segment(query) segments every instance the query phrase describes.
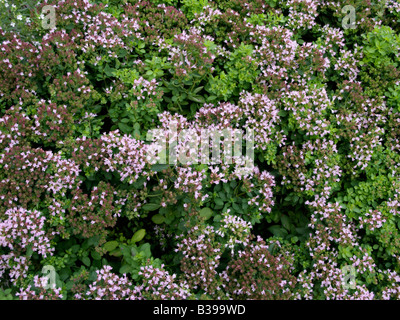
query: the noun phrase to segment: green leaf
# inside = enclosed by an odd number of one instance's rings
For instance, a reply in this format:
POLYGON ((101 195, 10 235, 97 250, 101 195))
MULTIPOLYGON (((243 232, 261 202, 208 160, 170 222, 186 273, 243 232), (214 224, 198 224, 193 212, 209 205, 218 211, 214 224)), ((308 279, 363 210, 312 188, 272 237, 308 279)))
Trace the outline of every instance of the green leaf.
POLYGON ((127 134, 131 132, 133 129, 132 127, 122 122, 119 122, 118 125, 119 128, 122 132, 127 134))
POLYGON ((288 216, 284 215, 281 216, 281 221, 284 228, 288 230, 290 230, 290 218, 289 220, 288 216))
POLYGON ((106 66, 104 69, 104 73, 109 77, 115 76, 114 75, 114 73, 115 69, 111 68, 107 65, 106 66))
POLYGON ((93 251, 92 250, 91 255, 94 260, 101 260, 101 256, 100 255, 97 251, 93 251))
POLYGON ((139 230, 132 236, 131 241, 131 242, 135 243, 141 241, 144 237, 146 233, 145 229, 141 229, 139 230))
POLYGON ((122 252, 120 248, 118 248, 114 250, 109 253, 111 255, 116 257, 120 257, 122 254, 122 252))
POLYGON ((202 90, 203 86, 201 86, 197 88, 192 92, 195 94, 196 94, 200 91, 202 90))
POLYGON ((207 97, 206 100, 208 102, 210 102, 217 99, 217 96, 213 95, 211 95, 207 97))
POLYGON ((26 253, 27 257, 31 257, 33 253, 32 245, 28 245, 30 246, 27 246, 27 250, 26 253))
POLYGON ((156 224, 162 224, 165 220, 165 216, 164 216, 160 214, 157 214, 152 217, 152 221, 156 224))
POLYGON ((103 246, 106 251, 110 252, 114 250, 114 249, 118 247, 118 242, 114 240, 115 241, 110 241, 105 243, 104 246, 103 246))
POLYGON ((88 246, 96 246, 98 245, 99 237, 100 236, 94 236, 88 239, 88 246))
POLYGON ((188 95, 188 99, 195 102, 200 103, 205 103, 205 99, 204 98, 200 96, 196 96, 188 95))
POLYGON ((120 268, 119 272, 122 274, 123 274, 127 273, 131 271, 131 266, 129 264, 125 264, 120 268))
POLYGON ((118 57, 122 57, 121 58, 126 56, 128 52, 127 50, 123 49, 119 49, 118 53, 118 57))
POLYGON ((150 258, 151 256, 151 250, 150 245, 149 243, 145 243, 139 247, 139 251, 144 253, 146 257, 146 258, 150 258))
POLYGON ((75 244, 77 245, 73 245, 70 249, 71 249, 71 252, 76 253, 79 251, 80 247, 80 245, 79 244, 75 244))
POLYGON ((86 256, 81 259, 84 264, 88 267, 90 266, 91 262, 90 258, 86 256))
POLYGON ((284 117, 286 116, 288 112, 284 110, 280 110, 278 113, 279 116, 284 117))
POLYGON ((301 235, 308 235, 310 233, 310 229, 307 227, 302 227, 304 228, 298 227, 300 228, 295 228, 296 232, 301 235))
POLYGON ((143 211, 144 210, 147 211, 154 211, 161 207, 161 206, 162 205, 153 203, 149 203, 142 206, 143 211))
POLYGON ((288 233, 287 231, 280 226, 279 225, 275 225, 268 228, 268 230, 275 236, 281 237, 285 237, 288 233))
POLYGON ((136 124, 135 122, 133 126, 134 130, 135 130, 139 131, 140 129, 140 124, 136 122, 136 124))
POLYGON ((207 220, 213 215, 213 211, 210 208, 207 207, 203 208, 202 208, 199 213, 201 217, 204 217, 206 221, 207 220))

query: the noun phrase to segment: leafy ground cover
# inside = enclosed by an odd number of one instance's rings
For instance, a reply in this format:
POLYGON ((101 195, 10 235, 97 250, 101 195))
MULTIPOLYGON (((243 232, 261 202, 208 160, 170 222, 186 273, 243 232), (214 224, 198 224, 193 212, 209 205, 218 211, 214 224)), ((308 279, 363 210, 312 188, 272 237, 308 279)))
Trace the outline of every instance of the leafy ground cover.
POLYGON ((252 0, 149 0, 49 0, 45 2, 0 0, 0 299, 399 299, 400 295, 400 5, 398 1, 252 0), (242 163, 155 164, 147 158, 155 145, 147 137, 152 128, 173 136, 175 127, 178 133, 187 130, 197 133, 205 129, 245 129, 254 131, 254 169, 247 171, 240 170, 242 163), (48 28, 52 10, 55 15, 55 28, 48 28))

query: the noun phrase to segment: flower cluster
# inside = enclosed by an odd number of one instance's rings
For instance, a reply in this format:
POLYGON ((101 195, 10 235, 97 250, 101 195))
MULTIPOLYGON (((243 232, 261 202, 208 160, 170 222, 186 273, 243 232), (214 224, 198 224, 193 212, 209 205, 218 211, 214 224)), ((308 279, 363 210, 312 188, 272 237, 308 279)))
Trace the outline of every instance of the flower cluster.
POLYGON ((216 244, 216 234, 213 227, 209 226, 202 230, 199 227, 195 226, 184 239, 182 239, 175 250, 183 255, 181 262, 181 269, 184 273, 184 277, 191 290, 203 289, 206 294, 215 295, 220 289, 219 284, 216 280, 217 273, 216 269, 217 269, 222 252, 222 244, 216 244))
POLYGON ((233 299, 255 299, 259 300, 264 299, 268 300, 277 299, 289 299, 292 295, 292 290, 296 283, 296 278, 288 272, 289 264, 285 259, 279 257, 275 257, 270 253, 266 244, 261 238, 257 238, 257 242, 247 244, 244 250, 240 250, 237 257, 231 260, 221 276, 223 280, 222 286, 233 299))
POLYGON ((382 213, 377 210, 372 211, 371 208, 368 213, 365 213, 365 217, 360 217, 360 226, 362 229, 365 225, 371 232, 375 229, 381 228, 382 226, 386 221, 385 217, 382 216, 382 213))
POLYGON ((291 0, 286 4, 289 9, 288 24, 287 22, 288 27, 295 29, 302 28, 306 29, 310 29, 317 25, 316 24, 315 20, 318 15, 317 9, 318 3, 314 1, 308 0, 291 0))
POLYGON ((44 218, 39 211, 29 211, 22 208, 15 208, 6 211, 5 214, 6 219, 0 223, 0 229, 1 233, 0 242, 1 246, 6 247, 13 251, 20 250, 26 251, 28 248, 34 252, 37 252, 45 257, 55 249, 50 246, 50 241, 44 229, 45 216, 44 218))
POLYGON ((156 268, 151 265, 147 266, 143 266, 139 272, 139 276, 143 276, 143 282, 141 286, 141 293, 144 299, 151 300, 171 300, 186 299, 190 297, 191 293, 188 286, 185 282, 181 283, 177 283, 176 274, 170 275, 161 265, 161 268, 156 268))
POLYGON ((106 135, 101 135, 102 147, 101 151, 107 154, 103 160, 107 172, 113 172, 118 171, 122 182, 127 181, 130 185, 137 180, 141 176, 151 175, 145 170, 148 169, 149 163, 147 160, 146 146, 143 142, 130 137, 126 135, 123 136, 118 132, 112 132, 106 135))
POLYGON ((226 233, 229 238, 225 246, 226 248, 230 248, 232 256, 234 255, 234 250, 235 246, 239 244, 246 245, 248 244, 251 232, 252 227, 251 223, 245 221, 241 218, 236 216, 230 215, 229 213, 225 213, 223 218, 221 227, 216 231, 216 234, 224 238, 226 233))
POLYGON ((106 265, 101 269, 96 271, 97 275, 96 279, 93 283, 89 285, 88 291, 82 294, 78 292, 75 296, 76 299, 95 300, 136 300, 141 299, 141 295, 140 291, 136 288, 132 289, 133 285, 126 275, 120 276, 112 272, 112 267, 106 265))
POLYGON ((16 295, 20 300, 60 300, 63 298, 63 294, 61 292, 61 288, 53 288, 45 289, 48 279, 45 277, 40 277, 36 275, 33 280, 33 287, 30 285, 26 288, 20 290, 16 295))
POLYGON ((0 247, 7 248, 8 253, 0 255, 0 276, 6 271, 9 271, 10 280, 15 283, 21 283, 28 275, 28 269, 31 262, 29 258, 34 252, 45 258, 49 255, 53 255, 55 250, 50 241, 54 236, 54 232, 49 232, 45 226, 46 218, 38 211, 34 210, 30 211, 20 207, 16 207, 8 210, 4 213, 4 219, 0 219, 0 247))
POLYGON ((193 29, 192 33, 188 33, 184 31, 180 34, 174 36, 174 40, 173 45, 167 45, 163 48, 169 50, 169 60, 173 67, 173 75, 179 79, 189 79, 189 75, 196 71, 201 77, 207 72, 212 72, 214 67, 211 67, 215 57, 207 48, 204 43, 205 39, 193 29))
POLYGON ((93 188, 90 197, 83 193, 81 189, 72 190, 72 200, 68 220, 71 225, 74 234, 81 234, 85 239, 97 235, 101 236, 100 245, 104 242, 105 237, 107 233, 106 228, 114 226, 120 213, 119 210, 114 207, 113 203, 114 193, 110 185, 103 182, 100 182, 98 186, 93 188))
POLYGON ((34 119, 34 125, 32 126, 33 134, 40 137, 39 139, 32 138, 38 141, 40 140, 47 144, 54 142, 62 141, 70 137, 72 132, 71 127, 73 121, 73 117, 68 111, 66 105, 62 106, 58 106, 52 103, 46 105, 45 101, 41 101, 37 109, 37 114, 31 117, 34 119))

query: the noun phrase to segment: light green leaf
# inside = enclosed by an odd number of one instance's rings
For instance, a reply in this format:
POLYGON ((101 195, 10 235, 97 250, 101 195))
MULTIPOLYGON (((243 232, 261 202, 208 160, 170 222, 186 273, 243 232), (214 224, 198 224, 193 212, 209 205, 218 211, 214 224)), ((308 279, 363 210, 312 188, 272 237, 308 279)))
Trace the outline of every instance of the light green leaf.
POLYGON ((152 221, 156 224, 161 224, 165 221, 165 217, 164 216, 160 214, 157 214, 152 217, 152 221))
POLYGON ((188 99, 195 102, 200 103, 205 103, 205 99, 201 96, 196 96, 188 95, 188 99))
POLYGON ((200 213, 200 216, 205 218, 205 220, 207 220, 213 215, 213 211, 210 208, 206 207, 201 209, 199 215, 200 213))
POLYGON ((105 243, 104 246, 103 246, 106 251, 110 252, 114 250, 114 249, 118 247, 118 242, 114 240, 115 241, 110 241, 105 243))
POLYGON ((139 230, 132 236, 131 241, 131 242, 135 243, 141 241, 144 237, 146 233, 145 229, 141 229, 139 230))

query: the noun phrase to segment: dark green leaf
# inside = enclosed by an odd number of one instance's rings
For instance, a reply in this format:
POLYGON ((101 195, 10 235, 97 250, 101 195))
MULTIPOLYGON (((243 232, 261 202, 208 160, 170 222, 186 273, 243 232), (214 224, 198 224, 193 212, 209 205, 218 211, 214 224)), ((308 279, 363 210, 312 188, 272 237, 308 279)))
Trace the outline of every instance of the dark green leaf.
POLYGON ((154 211, 161 207, 161 206, 162 205, 153 203, 150 203, 146 204, 142 206, 143 210, 148 211, 154 211))
POLYGON ((81 259, 84 264, 88 267, 90 266, 91 262, 90 258, 86 256, 81 259))
POLYGON ((120 268, 119 272, 122 274, 125 274, 131 271, 131 266, 129 264, 125 264, 120 268))
POLYGON ((287 231, 280 226, 279 225, 275 225, 268 228, 268 230, 275 236, 281 237, 285 237, 288 233, 287 231))
POLYGON ((129 133, 133 130, 133 127, 126 124, 122 122, 119 122, 118 125, 119 129, 124 133, 128 134, 129 133))
POLYGON ((94 260, 101 260, 101 256, 100 255, 97 251, 93 251, 92 250, 91 255, 94 260))

